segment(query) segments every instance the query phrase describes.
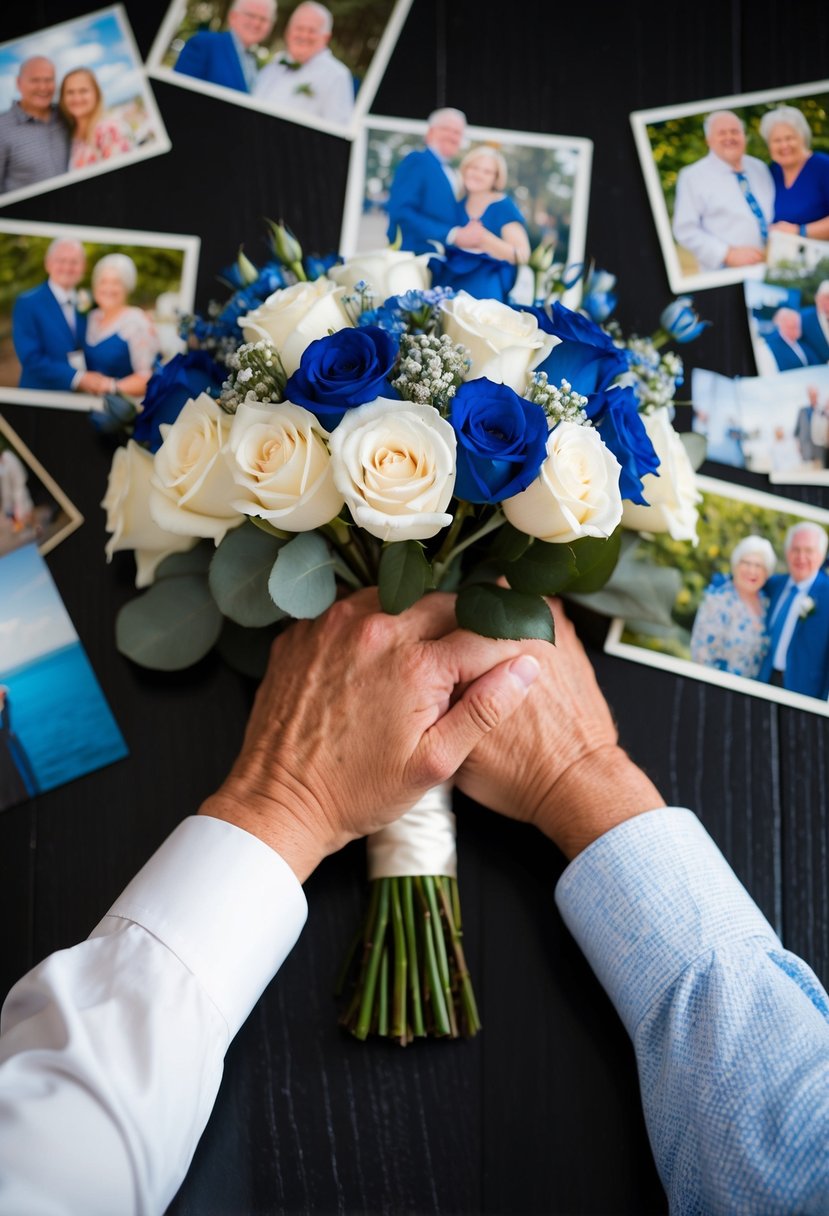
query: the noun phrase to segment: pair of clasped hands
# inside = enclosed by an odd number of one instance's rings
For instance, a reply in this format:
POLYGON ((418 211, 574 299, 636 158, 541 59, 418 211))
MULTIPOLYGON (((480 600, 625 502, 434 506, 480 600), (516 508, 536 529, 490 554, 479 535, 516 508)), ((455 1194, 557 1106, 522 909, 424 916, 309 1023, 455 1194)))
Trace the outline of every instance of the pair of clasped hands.
POLYGON ((339 600, 317 620, 296 622, 275 641, 265 677, 257 693, 240 754, 224 784, 202 806, 199 812, 229 821, 259 837, 280 854, 303 882, 325 857, 353 839, 377 831, 406 811, 431 787, 448 780, 481 805, 511 817, 533 823, 570 859, 617 822, 664 804, 652 784, 619 747, 615 724, 583 649, 559 602, 551 601, 556 627, 556 646, 540 641, 496 641, 456 628, 453 595, 432 593, 398 616, 382 613, 375 588, 339 600))

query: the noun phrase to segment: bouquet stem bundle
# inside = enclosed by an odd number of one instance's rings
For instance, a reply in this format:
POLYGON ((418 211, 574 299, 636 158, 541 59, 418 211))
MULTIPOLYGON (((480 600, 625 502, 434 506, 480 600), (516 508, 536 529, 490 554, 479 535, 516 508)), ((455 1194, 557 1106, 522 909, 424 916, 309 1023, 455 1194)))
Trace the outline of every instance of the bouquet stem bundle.
POLYGON ((356 986, 341 1021, 358 1039, 365 1040, 370 1033, 392 1038, 405 1045, 418 1037, 472 1037, 481 1027, 476 1001, 462 945, 461 917, 457 880, 448 876, 382 877, 371 881, 368 911, 345 962, 338 987, 340 992, 350 971, 357 969, 356 986))

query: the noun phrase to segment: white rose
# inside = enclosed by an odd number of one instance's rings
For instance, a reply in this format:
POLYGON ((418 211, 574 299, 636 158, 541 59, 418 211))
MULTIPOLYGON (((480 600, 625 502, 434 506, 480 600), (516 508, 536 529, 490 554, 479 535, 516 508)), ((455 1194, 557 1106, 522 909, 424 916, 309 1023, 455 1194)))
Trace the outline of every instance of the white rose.
POLYGON ((311 282, 301 282, 287 288, 278 290, 266 299, 262 305, 239 320, 246 342, 253 342, 260 339, 269 339, 277 348, 287 375, 291 375, 298 369, 303 352, 312 341, 350 326, 351 322, 341 303, 345 291, 324 277, 311 282))
POLYGON ((230 432, 229 448, 233 456, 233 478, 246 492, 245 499, 232 503, 243 514, 258 516, 289 532, 309 531, 326 523, 338 515, 345 501, 334 485, 331 458, 324 438, 326 434, 314 415, 304 408, 288 402, 273 406, 266 406, 244 403, 238 407, 230 432))
POLYGON ((622 503, 619 487, 620 466, 595 429, 564 420, 550 432, 547 443, 547 456, 535 481, 525 491, 501 503, 506 519, 515 527, 526 534, 547 542, 568 543, 585 536, 608 537, 621 520, 622 503))
POLYGON ((344 497, 356 524, 382 540, 422 540, 433 536, 453 520, 446 512, 454 488, 456 439, 452 427, 433 407, 380 398, 348 411, 330 437, 335 483, 344 497))
POLYGON ((697 504, 702 500, 696 485, 695 475, 680 435, 673 429, 668 408, 661 408, 649 414, 643 415, 642 419, 659 461, 658 474, 646 474, 642 480, 643 495, 649 505, 645 507, 625 499, 622 523, 626 528, 653 533, 668 532, 674 540, 697 542, 697 504))
POLYGON ((332 267, 327 272, 329 278, 351 292, 358 281, 364 280, 375 292, 374 304, 378 305, 391 296, 402 294, 410 290, 425 290, 430 286, 431 277, 426 265, 432 254, 416 255, 410 251, 387 249, 358 254, 346 260, 345 264, 332 267))
POLYGON ((111 533, 105 549, 108 562, 116 551, 134 549, 137 566, 136 586, 142 588, 150 585, 154 579, 156 568, 164 558, 172 553, 185 551, 197 544, 196 537, 175 535, 161 529, 149 514, 150 480, 153 468, 153 456, 131 439, 125 447, 118 448, 113 457, 106 493, 100 505, 107 511, 106 530, 111 533))
POLYGON ((244 517, 232 505, 238 494, 225 452, 231 420, 207 394, 202 393, 198 398, 187 402, 171 426, 160 426, 164 441, 155 456, 151 480, 150 515, 161 528, 177 534, 214 539, 217 546, 229 529, 244 522, 244 517))
POLYGON ((462 344, 469 351, 472 362, 468 378, 486 377, 492 381, 506 383, 522 396, 526 388, 528 373, 546 358, 559 339, 540 330, 536 318, 530 313, 517 310, 493 299, 477 299, 462 291, 442 304, 440 329, 455 342, 462 344))

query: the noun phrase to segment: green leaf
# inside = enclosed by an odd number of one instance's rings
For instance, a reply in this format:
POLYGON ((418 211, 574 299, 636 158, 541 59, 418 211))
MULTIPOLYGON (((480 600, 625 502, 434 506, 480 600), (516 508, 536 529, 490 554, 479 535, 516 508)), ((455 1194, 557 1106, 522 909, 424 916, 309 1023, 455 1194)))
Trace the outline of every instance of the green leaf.
POLYGON ((268 663, 272 642, 284 626, 274 625, 263 628, 246 628, 226 619, 216 646, 217 651, 229 666, 243 675, 259 680, 263 677, 268 663))
POLYGON ((488 551, 488 558, 505 562, 518 560, 526 551, 532 543, 532 538, 514 527, 509 522, 505 522, 496 532, 488 551))
POLYGON ((423 546, 418 542, 409 540, 385 545, 380 558, 378 586, 381 605, 386 613, 398 614, 417 602, 432 584, 432 573, 430 564, 425 558, 423 546))
POLYGON ((207 574, 215 549, 213 541, 201 541, 190 550, 171 554, 162 561, 156 570, 154 582, 166 578, 187 575, 207 574))
POLYGON ((215 551, 209 573, 210 590, 221 612, 231 620, 242 626, 254 628, 266 626, 284 617, 284 612, 273 602, 268 589, 268 580, 283 542, 254 527, 245 524, 228 533, 215 551))
POLYGON ((707 440, 703 435, 693 432, 680 432, 680 438, 685 448, 693 470, 697 471, 706 459, 707 453, 707 440))
POLYGON ((532 638, 555 642, 555 632, 553 618, 546 601, 539 596, 528 595, 494 585, 478 584, 463 589, 458 595, 456 602, 456 617, 460 626, 487 637, 518 640, 532 638))
POLYGON ((572 543, 571 547, 576 561, 577 575, 575 579, 565 590, 584 594, 597 592, 605 585, 612 574, 618 562, 621 550, 622 529, 618 526, 608 539, 585 537, 572 543))
POLYGON ((504 572, 510 585, 514 590, 526 593, 549 596, 557 594, 577 577, 576 561, 570 545, 544 542, 536 540, 518 560, 507 564, 504 572))
POLYGON ((292 534, 284 531, 276 527, 268 521, 258 516, 249 516, 249 522, 253 524, 262 531, 273 537, 280 539, 284 541, 290 539, 292 534))
POLYGON ((607 617, 621 617, 627 621, 650 622, 656 626, 673 627, 672 610, 682 582, 681 573, 676 569, 637 560, 635 555, 640 546, 638 541, 623 544, 623 553, 611 577, 601 590, 592 594, 578 594, 566 592, 567 598, 607 617))
POLYGON ((184 575, 156 582, 146 593, 122 607, 116 621, 116 643, 120 652, 144 667, 166 671, 180 670, 193 664, 206 655, 218 639, 222 624, 222 616, 209 591, 207 578, 195 575, 184 575))
POLYGON ((280 550, 268 581, 268 590, 275 604, 291 617, 308 619, 320 616, 336 599, 336 583, 333 558, 324 539, 316 532, 306 532, 298 535, 280 550))

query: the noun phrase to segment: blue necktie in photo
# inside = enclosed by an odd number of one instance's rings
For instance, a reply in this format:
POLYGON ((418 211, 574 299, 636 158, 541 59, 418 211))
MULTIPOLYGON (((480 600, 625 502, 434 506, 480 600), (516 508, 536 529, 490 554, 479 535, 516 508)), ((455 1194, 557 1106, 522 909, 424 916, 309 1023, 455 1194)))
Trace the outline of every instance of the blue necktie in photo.
POLYGON ((781 634, 788 616, 791 605, 798 591, 797 585, 793 582, 787 592, 781 596, 773 614, 771 622, 771 637, 770 650, 773 664, 781 634))
POLYGON ((743 171, 735 171, 735 175, 741 190, 753 214, 758 221, 760 227, 761 239, 765 245, 768 238, 768 225, 766 219, 758 201, 751 189, 746 173, 743 171))

